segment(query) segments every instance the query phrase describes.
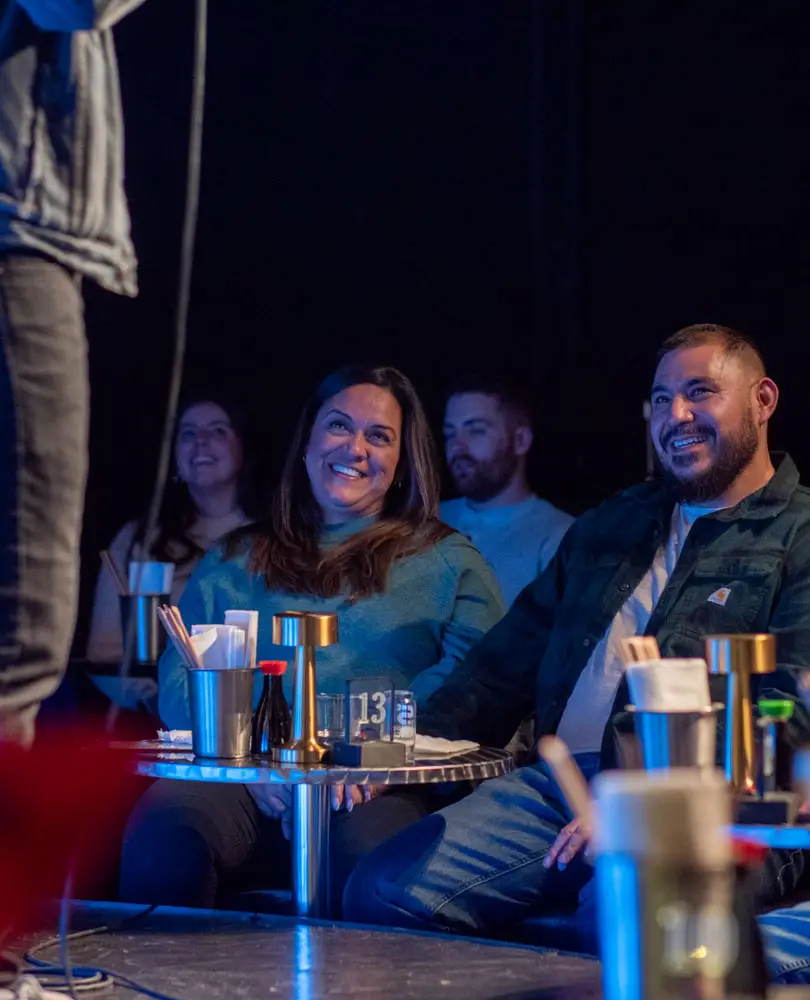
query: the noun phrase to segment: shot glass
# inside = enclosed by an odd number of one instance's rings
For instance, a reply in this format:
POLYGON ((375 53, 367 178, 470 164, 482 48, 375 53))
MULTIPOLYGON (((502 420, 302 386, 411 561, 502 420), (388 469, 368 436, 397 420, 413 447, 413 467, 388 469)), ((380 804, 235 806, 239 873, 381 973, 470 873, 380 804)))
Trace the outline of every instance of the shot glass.
POLYGON ((328 694, 322 693, 317 695, 316 701, 317 727, 319 739, 329 742, 334 742, 343 739, 345 734, 344 695, 338 694, 328 694))

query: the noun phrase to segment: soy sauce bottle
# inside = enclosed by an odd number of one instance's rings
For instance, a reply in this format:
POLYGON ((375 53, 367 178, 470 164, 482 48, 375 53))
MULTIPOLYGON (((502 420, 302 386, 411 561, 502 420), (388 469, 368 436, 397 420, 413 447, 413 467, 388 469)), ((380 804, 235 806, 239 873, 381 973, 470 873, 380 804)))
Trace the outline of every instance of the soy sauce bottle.
POLYGON ((282 687, 282 679, 287 667, 286 661, 261 661, 258 665, 264 676, 262 693, 253 717, 251 749, 252 754, 267 754, 288 741, 291 733, 291 715, 282 687))

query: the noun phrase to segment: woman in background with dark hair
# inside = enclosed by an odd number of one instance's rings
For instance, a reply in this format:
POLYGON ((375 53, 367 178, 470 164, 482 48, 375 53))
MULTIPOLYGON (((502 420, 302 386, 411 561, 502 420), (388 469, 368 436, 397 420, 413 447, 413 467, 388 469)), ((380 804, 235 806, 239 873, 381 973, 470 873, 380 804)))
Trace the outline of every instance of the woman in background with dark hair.
MULTIPOLYGON (((130 560, 148 559, 176 564, 171 598, 177 604, 192 572, 210 546, 227 534, 249 523, 251 510, 250 488, 245 460, 246 418, 237 406, 214 393, 206 393, 186 398, 180 409, 174 449, 175 473, 167 487, 155 535, 149 546, 144 543, 145 521, 130 521, 120 530, 109 547, 115 561, 125 574, 130 560)), ((118 592, 109 571, 102 566, 97 582, 86 657, 93 663, 119 663, 123 654, 123 638, 118 592)), ((147 700, 154 702, 155 684, 147 679, 131 679, 124 690, 116 677, 95 677, 95 682, 111 699, 124 707, 133 708, 147 700)))
MULTIPOLYGON (((426 698, 504 612, 498 585, 476 549, 437 519, 439 488, 431 433, 421 404, 410 381, 396 369, 355 366, 328 375, 310 399, 297 425, 269 520, 209 553, 192 576, 180 605, 186 624, 221 621, 227 608, 259 610, 259 658, 289 659, 291 651, 272 645, 272 614, 299 609, 338 614, 340 643, 318 652, 318 691, 342 693, 349 678, 373 675, 390 676, 398 688, 413 690, 418 700, 426 698)), ((290 821, 284 789, 160 781, 146 792, 129 823, 123 855, 122 896, 129 901, 211 907, 222 901, 236 885, 272 884, 289 875, 289 855, 278 820, 290 821)), ((365 804, 356 788, 343 804, 350 811, 338 813, 333 824, 333 885, 341 887, 359 856, 431 810, 415 789, 394 790, 365 804)), ((160 715, 170 729, 190 728, 186 671, 172 648, 160 663, 160 715)))

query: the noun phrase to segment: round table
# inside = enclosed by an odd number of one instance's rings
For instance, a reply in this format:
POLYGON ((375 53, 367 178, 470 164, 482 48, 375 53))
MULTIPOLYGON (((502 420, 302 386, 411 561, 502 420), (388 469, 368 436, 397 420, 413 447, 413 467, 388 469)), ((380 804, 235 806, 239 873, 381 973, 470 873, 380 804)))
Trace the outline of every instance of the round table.
POLYGON ((741 837, 773 850, 810 850, 810 825, 742 825, 738 824, 730 828, 732 835, 741 837))
POLYGON ((482 748, 450 757, 415 759, 412 763, 392 768, 353 768, 328 765, 315 766, 281 765, 262 757, 247 757, 241 760, 219 760, 196 758, 189 749, 148 741, 126 747, 137 750, 136 769, 139 775, 166 779, 246 784, 289 784, 292 789, 293 815, 292 848, 293 863, 292 886, 296 912, 302 917, 326 917, 330 914, 329 872, 330 787, 336 785, 419 785, 485 779, 504 775, 513 769, 514 762, 510 753, 504 750, 482 748))

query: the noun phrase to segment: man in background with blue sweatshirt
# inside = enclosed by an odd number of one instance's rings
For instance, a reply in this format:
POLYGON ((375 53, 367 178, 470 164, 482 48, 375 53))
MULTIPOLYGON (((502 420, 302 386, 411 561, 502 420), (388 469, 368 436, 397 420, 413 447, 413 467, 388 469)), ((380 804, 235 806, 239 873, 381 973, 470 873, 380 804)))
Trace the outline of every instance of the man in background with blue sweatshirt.
POLYGON ((442 520, 470 539, 489 564, 498 579, 506 605, 510 606, 518 595, 550 562, 573 518, 533 492, 527 480, 527 460, 534 438, 530 401, 519 388, 501 376, 478 375, 461 378, 452 385, 447 394, 443 426, 446 460, 459 498, 443 502, 440 511, 442 520))

